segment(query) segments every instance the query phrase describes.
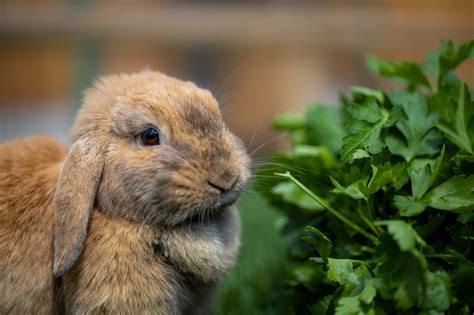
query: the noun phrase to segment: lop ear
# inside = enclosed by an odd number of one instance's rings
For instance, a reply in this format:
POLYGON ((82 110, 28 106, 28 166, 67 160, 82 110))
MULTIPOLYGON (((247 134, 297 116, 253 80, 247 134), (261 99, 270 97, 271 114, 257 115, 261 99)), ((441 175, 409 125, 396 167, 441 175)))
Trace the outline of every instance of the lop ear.
POLYGON ((67 157, 60 174, 53 202, 54 210, 53 260, 53 272, 55 277, 60 277, 71 268, 79 257, 83 247, 86 236, 89 218, 94 206, 95 199, 102 173, 104 162, 103 152, 100 148, 102 144, 82 139, 78 139, 72 146, 67 157))

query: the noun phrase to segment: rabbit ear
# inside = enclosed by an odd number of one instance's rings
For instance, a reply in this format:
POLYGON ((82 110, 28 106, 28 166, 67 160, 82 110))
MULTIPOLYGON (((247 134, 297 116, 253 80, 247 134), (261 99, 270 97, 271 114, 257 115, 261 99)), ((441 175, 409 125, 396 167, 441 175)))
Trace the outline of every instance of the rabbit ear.
POLYGON ((60 277, 71 268, 79 257, 82 250, 86 235, 89 218, 94 206, 95 199, 102 173, 104 161, 103 153, 100 149, 101 145, 95 141, 86 141, 86 139, 78 139, 72 146, 61 171, 54 198, 54 225, 53 248, 53 272, 56 277, 60 277))

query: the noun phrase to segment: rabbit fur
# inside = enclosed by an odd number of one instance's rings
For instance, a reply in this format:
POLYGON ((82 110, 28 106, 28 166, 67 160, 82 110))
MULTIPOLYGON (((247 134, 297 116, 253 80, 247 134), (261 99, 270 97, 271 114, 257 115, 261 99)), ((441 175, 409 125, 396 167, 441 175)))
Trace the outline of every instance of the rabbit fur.
POLYGON ((233 266, 238 252, 240 231, 238 212, 234 205, 249 177, 249 158, 241 141, 228 130, 222 120, 218 104, 211 94, 190 82, 183 82, 160 73, 148 71, 129 75, 124 74, 105 77, 88 90, 72 129, 72 145, 70 149, 45 135, 11 141, 0 146, 0 314, 203 314, 208 311, 218 280, 233 266), (151 126, 159 130, 160 144, 151 146, 140 143, 140 135, 151 126))

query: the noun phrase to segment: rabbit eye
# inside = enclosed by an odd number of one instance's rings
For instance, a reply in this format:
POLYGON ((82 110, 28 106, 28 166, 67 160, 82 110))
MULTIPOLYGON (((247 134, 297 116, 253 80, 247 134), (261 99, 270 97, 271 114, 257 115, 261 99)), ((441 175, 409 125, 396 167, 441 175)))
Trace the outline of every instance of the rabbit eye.
POLYGON ((141 140, 144 145, 149 146, 159 145, 160 143, 160 138, 158 130, 154 128, 150 127, 151 128, 147 128, 140 136, 141 140))

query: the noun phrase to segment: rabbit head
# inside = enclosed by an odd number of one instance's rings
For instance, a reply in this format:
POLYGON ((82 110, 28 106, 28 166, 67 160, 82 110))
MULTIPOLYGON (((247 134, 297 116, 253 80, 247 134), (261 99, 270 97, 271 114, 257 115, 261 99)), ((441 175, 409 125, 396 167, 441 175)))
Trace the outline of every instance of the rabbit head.
POLYGON ((130 75, 119 75, 107 77, 96 83, 95 87, 87 92, 83 106, 79 112, 72 130, 72 146, 61 171, 54 200, 55 214, 53 266, 55 276, 60 276, 70 269, 80 255, 85 238, 90 214, 94 207, 106 214, 122 217, 139 222, 164 225, 172 227, 196 218, 208 216, 236 202, 249 176, 249 158, 241 141, 228 130, 222 120, 218 104, 210 92, 199 88, 191 82, 184 82, 156 72, 143 72, 130 75))

